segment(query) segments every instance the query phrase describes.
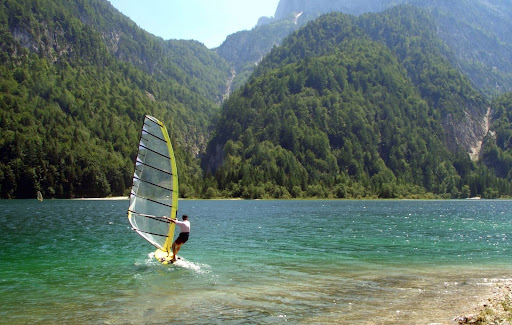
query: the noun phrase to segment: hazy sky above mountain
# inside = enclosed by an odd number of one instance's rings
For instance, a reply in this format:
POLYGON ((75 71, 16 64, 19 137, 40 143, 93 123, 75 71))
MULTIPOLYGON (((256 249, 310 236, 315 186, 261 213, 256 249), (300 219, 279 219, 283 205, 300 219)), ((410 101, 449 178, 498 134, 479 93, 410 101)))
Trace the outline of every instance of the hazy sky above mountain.
POLYGON ((228 35, 243 30, 249 30, 256 26, 258 19, 263 16, 274 16, 279 0, 245 0, 239 1, 225 0, 109 0, 112 5, 122 13, 130 18, 141 28, 157 36, 167 39, 193 39, 201 42, 209 48, 218 47, 228 35))

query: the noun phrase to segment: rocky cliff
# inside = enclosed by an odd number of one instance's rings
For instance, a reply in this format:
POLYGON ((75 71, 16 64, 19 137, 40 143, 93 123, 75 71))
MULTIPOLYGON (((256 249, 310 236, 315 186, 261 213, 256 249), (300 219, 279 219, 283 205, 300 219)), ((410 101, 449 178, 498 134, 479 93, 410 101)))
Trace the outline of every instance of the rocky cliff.
POLYGON ((310 14, 322 14, 334 11, 336 11, 353 14, 359 14, 369 12, 381 11, 385 8, 388 1, 377 2, 374 0, 360 0, 356 1, 346 0, 299 0, 281 0, 276 11, 275 16, 276 19, 283 19, 288 18, 292 13, 303 12, 310 14))

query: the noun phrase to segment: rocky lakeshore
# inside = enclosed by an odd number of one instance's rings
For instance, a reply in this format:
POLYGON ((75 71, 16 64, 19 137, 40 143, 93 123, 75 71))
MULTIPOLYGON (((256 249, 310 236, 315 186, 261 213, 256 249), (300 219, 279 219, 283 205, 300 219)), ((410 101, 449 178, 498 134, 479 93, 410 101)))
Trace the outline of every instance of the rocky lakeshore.
POLYGON ((459 324, 474 324, 497 325, 507 325, 512 324, 512 281, 508 281, 497 284, 493 290, 491 296, 481 303, 479 305, 474 311, 463 316, 460 316, 455 319, 459 324))

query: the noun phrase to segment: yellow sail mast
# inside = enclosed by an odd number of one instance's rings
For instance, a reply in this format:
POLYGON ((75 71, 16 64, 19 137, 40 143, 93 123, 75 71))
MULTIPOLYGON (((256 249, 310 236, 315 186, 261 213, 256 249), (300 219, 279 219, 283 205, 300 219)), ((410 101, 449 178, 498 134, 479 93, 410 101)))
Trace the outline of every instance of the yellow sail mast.
MULTIPOLYGON (((169 151, 169 156, 171 161, 172 173, 172 198, 170 218, 175 220, 177 216, 178 198, 179 194, 177 169, 174 153, 168 133, 166 128, 162 123, 161 125, 163 134, 168 145, 169 151)), ((163 248, 164 251, 169 252, 171 251, 172 239, 173 241, 175 227, 174 223, 171 223, 169 229, 168 235, 163 248)))

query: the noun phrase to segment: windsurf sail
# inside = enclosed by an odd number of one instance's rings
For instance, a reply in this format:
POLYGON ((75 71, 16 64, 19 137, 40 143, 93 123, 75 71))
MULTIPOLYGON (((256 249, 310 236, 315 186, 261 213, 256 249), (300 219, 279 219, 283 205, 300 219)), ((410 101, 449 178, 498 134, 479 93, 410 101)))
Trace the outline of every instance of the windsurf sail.
POLYGON ((170 252, 174 234, 175 225, 163 217, 175 219, 178 205, 178 179, 176 163, 172 147, 167 130, 163 123, 151 116, 146 115, 143 123, 133 178, 133 184, 130 196, 130 203, 128 211, 128 218, 132 227, 137 233, 159 249, 170 252))
POLYGON ((43 197, 41 192, 39 191, 37 191, 37 200, 41 201, 41 202, 43 201, 43 197))

